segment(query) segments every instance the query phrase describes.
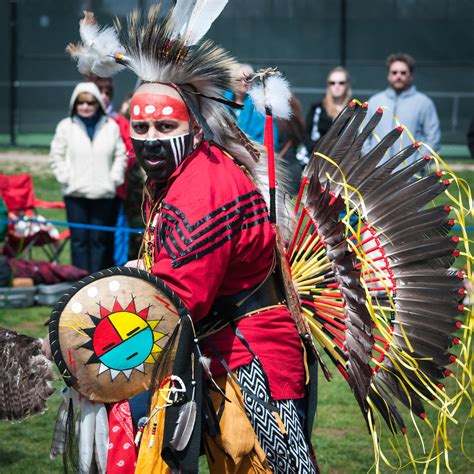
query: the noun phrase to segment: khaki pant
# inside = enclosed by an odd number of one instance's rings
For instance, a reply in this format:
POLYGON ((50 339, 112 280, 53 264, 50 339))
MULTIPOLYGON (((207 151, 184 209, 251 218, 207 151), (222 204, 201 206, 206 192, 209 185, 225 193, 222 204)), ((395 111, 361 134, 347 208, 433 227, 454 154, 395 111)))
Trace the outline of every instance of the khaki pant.
MULTIPOLYGON (((221 474, 272 473, 267 461, 265 454, 260 446, 253 428, 246 414, 240 389, 229 376, 225 375, 215 378, 216 382, 231 402, 225 402, 219 425, 221 433, 214 438, 204 433, 204 443, 210 474, 221 474)), ((157 424, 158 428, 154 438, 152 447, 149 448, 153 421, 149 423, 143 432, 135 474, 170 474, 170 470, 160 455, 163 436, 163 430, 165 410, 161 410, 157 417, 157 424)), ((223 400, 220 394, 212 391, 210 395, 216 414, 218 413, 223 400)))
MULTIPOLYGON (((215 439, 205 433, 204 438, 209 469, 211 474, 234 474, 257 473, 272 473, 264 453, 258 441, 255 433, 246 413, 240 389, 229 376, 224 375, 215 379, 231 403, 226 400, 219 425, 221 432, 215 439)), ((211 399, 217 415, 222 402, 222 396, 215 392, 211 392, 211 399)))

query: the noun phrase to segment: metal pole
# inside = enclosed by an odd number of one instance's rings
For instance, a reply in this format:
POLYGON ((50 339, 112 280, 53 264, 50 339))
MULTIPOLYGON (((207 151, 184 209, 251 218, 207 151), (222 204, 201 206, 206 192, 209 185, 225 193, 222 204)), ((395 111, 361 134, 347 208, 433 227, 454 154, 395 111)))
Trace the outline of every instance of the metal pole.
POLYGON ((10 135, 10 142, 12 146, 16 146, 16 133, 15 114, 17 106, 16 84, 17 80, 17 4, 17 0, 10 0, 10 23, 9 27, 10 35, 10 56, 9 60, 10 92, 9 123, 10 135))
POLYGON ((347 54, 346 48, 347 40, 347 0, 341 0, 340 9, 340 65, 344 67, 346 66, 347 54))

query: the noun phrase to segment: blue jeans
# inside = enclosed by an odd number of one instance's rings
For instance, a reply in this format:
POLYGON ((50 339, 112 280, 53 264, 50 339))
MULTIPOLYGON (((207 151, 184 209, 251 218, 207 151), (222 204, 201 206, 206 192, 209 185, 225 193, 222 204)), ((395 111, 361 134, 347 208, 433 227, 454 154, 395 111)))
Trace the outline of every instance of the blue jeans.
MULTIPOLYGON (((74 266, 87 270, 91 273, 110 267, 114 265, 113 258, 113 232, 75 228, 71 228, 71 250, 72 262, 74 266)), ((115 199, 90 199, 75 197, 65 196, 65 200, 67 218, 69 222, 103 226, 114 226, 117 218, 115 199)))
POLYGON ((114 234, 114 264, 118 266, 123 265, 128 261, 129 239, 129 233, 122 228, 128 227, 128 220, 123 208, 123 202, 118 200, 118 213, 116 225, 117 229, 114 234))

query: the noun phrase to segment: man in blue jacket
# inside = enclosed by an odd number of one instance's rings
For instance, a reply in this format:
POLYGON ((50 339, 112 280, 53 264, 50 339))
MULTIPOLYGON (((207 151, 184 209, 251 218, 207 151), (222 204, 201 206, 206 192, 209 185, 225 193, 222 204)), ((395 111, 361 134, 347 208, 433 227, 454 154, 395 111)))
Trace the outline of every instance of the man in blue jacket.
MULTIPOLYGON (((369 117, 380 107, 387 109, 375 131, 378 137, 382 137, 398 125, 395 118, 410 131, 416 140, 430 145, 435 151, 439 151, 441 134, 437 112, 433 101, 426 95, 418 91, 413 83, 413 76, 416 64, 414 59, 406 53, 398 53, 389 55, 386 62, 388 69, 388 79, 389 87, 383 91, 369 98, 369 117)), ((413 142, 405 130, 402 137, 403 141, 393 146, 386 158, 413 142)), ((364 145, 365 153, 378 142, 374 135, 364 145)), ((415 154, 407 161, 412 162, 417 158, 415 154)))

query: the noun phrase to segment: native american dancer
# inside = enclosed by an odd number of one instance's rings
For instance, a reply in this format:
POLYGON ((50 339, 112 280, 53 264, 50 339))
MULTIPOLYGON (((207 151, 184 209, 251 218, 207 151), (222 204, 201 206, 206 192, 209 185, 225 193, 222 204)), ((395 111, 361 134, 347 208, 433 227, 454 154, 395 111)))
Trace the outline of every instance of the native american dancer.
MULTIPOLYGON (((223 94, 231 85, 231 74, 236 62, 224 51, 208 43, 193 46, 207 30, 219 11, 202 9, 203 1, 189 17, 183 16, 182 5, 177 5, 172 14, 163 19, 159 7, 152 8, 148 16, 131 15, 128 26, 128 41, 125 49, 112 42, 106 45, 113 57, 96 59, 90 53, 91 48, 102 50, 101 35, 112 35, 110 30, 100 30, 89 13, 81 23, 82 44, 68 48, 83 73, 90 69, 100 75, 108 75, 124 65, 136 72, 142 81, 131 101, 131 136, 138 161, 148 175, 145 191, 146 217, 143 261, 147 270, 160 279, 183 302, 191 317, 182 321, 175 336, 171 337, 166 350, 173 358, 163 356, 157 362, 152 382, 149 412, 135 421, 140 448, 134 468, 125 436, 119 440, 114 432, 118 419, 109 424, 110 448, 106 465, 107 472, 115 472, 114 462, 126 460, 132 472, 168 472, 169 468, 196 473, 202 441, 211 472, 317 472, 310 442, 312 419, 308 416, 304 349, 295 321, 289 311, 281 279, 275 237, 265 202, 255 183, 260 181, 259 170, 266 172, 266 160, 256 163, 265 151, 251 143, 233 122, 226 110, 223 94), (173 389, 173 380, 183 384, 183 397, 173 403, 163 390, 173 389), (281 364, 278 354, 285 354, 285 364, 281 364)), ((133 419, 135 400, 131 399, 129 412, 133 419)), ((104 362, 102 351, 94 348, 99 361, 104 362)), ((97 335, 89 346, 96 348, 97 335)))
POLYGON ((283 116, 288 92, 271 69, 254 76, 253 101, 267 117, 267 150, 249 141, 226 112, 223 92, 230 87, 230 72, 235 62, 224 51, 201 39, 227 2, 177 0, 176 6, 166 15, 155 5, 146 18, 135 12, 124 29, 117 23, 118 31, 99 28, 89 13, 81 23, 81 44, 68 47, 81 72, 109 76, 123 68, 132 69, 142 81, 131 102, 131 134, 138 160, 147 174, 143 254, 136 264, 147 270, 115 268, 84 281, 53 311, 50 333, 53 355, 70 389, 58 418, 52 453, 74 451, 80 472, 197 472, 200 450, 207 455, 210 472, 318 472, 310 440, 315 404, 314 362, 320 358, 315 347, 321 346, 350 385, 373 437, 376 471, 382 461, 398 468, 407 463, 449 467, 449 423, 454 420, 463 398, 470 398, 472 314, 462 305, 464 275, 449 268, 460 253, 467 255, 469 278, 471 256, 463 221, 470 208, 470 190, 435 157, 422 156, 422 144, 415 143, 386 160, 386 153, 405 130, 399 126, 366 155, 361 155, 362 145, 379 121, 383 110, 368 118, 366 105, 351 101, 314 152, 295 205, 294 224, 285 214, 284 191, 277 181, 272 161, 271 116, 283 116), (432 437, 423 432, 425 451, 420 455, 409 441, 416 432, 416 417, 432 429, 432 437), (153 283, 157 292, 144 307, 143 292, 128 277, 153 283), (437 171, 421 179, 417 174, 432 160, 437 171), (390 445, 384 445, 379 413, 388 426, 390 445), (442 193, 454 204, 426 206, 442 193), (415 428, 406 423, 396 399, 404 405, 415 428), (461 238, 448 235, 456 220, 462 230, 461 238), (78 294, 91 301, 96 312, 73 298, 78 294), (406 168, 402 163, 415 153, 420 158, 406 168), (174 329, 162 329, 167 311, 174 329), (450 184, 458 189, 453 195, 446 190, 450 184), (393 447, 395 463, 386 451, 393 447))

